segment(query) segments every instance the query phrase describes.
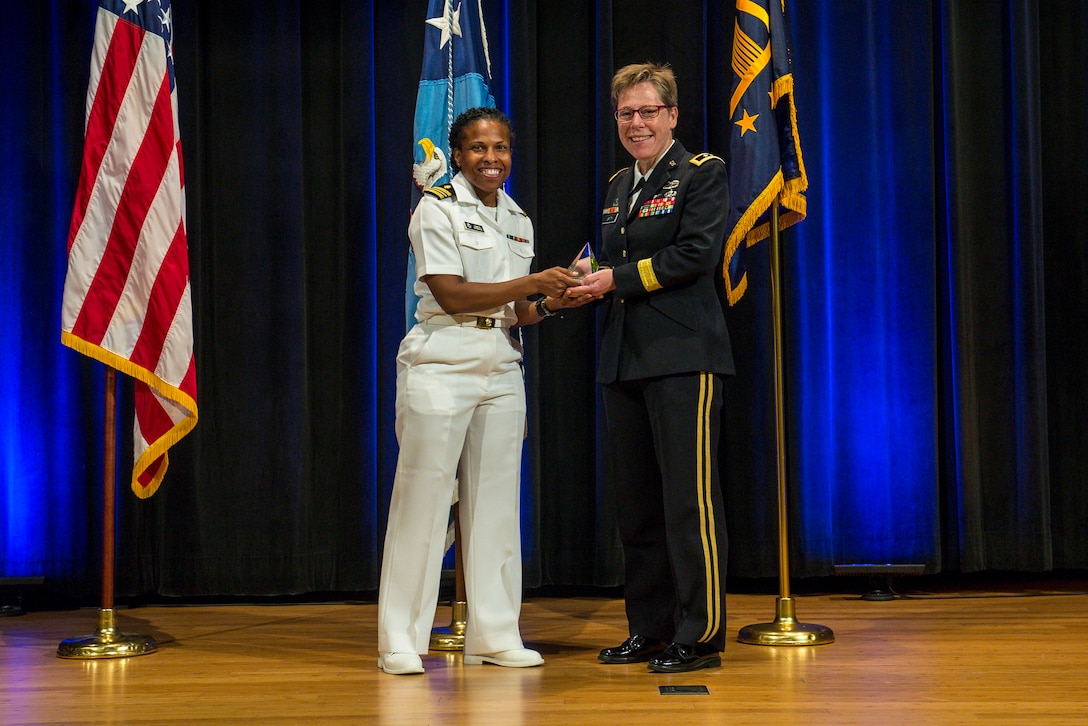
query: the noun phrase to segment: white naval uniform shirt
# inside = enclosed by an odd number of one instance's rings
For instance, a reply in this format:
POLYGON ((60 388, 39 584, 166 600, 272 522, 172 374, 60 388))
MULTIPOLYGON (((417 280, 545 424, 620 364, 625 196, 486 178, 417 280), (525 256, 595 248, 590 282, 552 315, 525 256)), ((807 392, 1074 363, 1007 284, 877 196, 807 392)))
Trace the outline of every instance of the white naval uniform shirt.
MULTIPOLYGON (((497 221, 494 214, 496 210, 484 207, 470 184, 459 173, 451 180, 457 200, 441 200, 424 194, 412 215, 408 231, 416 261, 417 278, 413 288, 419 299, 416 315, 417 321, 424 322, 433 316, 445 314, 422 278, 427 275, 449 274, 459 276, 467 282, 502 282, 529 274, 534 254, 534 233, 532 221, 504 190, 498 190, 497 221)), ((469 315, 492 317, 512 325, 516 323, 515 305, 511 302, 501 306, 473 312, 469 315)))

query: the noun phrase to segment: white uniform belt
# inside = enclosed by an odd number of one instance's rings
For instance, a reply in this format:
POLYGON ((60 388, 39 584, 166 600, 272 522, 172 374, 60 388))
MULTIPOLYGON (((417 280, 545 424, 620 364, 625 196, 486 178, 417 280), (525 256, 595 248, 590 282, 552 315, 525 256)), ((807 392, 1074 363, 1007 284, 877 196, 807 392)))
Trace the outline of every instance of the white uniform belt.
POLYGON ((483 329, 502 328, 508 328, 512 325, 506 320, 488 317, 458 314, 459 315, 447 315, 442 314, 432 316, 422 321, 422 324, 435 325, 471 327, 483 329))

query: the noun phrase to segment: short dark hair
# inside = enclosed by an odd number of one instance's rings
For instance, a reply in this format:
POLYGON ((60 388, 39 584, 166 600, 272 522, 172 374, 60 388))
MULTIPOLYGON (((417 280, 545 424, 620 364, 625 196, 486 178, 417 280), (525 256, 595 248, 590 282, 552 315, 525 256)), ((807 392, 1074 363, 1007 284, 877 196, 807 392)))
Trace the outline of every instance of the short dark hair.
POLYGON ((450 164, 455 169, 459 169, 452 157, 452 151, 460 147, 467 127, 476 122, 485 120, 498 122, 506 128, 512 146, 515 136, 511 120, 501 111, 493 107, 475 107, 466 110, 458 116, 451 126, 448 139, 451 155, 450 164))

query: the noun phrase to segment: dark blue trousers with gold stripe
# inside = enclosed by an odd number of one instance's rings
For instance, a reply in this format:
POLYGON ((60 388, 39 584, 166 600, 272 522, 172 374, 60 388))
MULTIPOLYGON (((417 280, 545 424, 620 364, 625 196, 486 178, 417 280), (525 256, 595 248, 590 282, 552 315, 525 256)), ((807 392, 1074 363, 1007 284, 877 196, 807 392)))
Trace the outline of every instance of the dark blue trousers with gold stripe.
POLYGON ((727 554, 727 539, 717 460, 721 424, 722 378, 714 374, 690 373, 604 385, 603 391, 608 427, 607 437, 618 525, 625 558, 625 600, 630 632, 667 642, 708 643, 724 649, 725 607, 724 594, 727 554))

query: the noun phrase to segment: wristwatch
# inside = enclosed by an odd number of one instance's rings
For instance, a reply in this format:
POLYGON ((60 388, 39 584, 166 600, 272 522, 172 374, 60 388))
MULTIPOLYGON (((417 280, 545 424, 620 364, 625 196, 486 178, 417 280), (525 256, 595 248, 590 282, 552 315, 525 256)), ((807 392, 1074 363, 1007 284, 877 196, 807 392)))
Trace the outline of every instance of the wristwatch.
POLYGON ((551 317, 557 315, 557 312, 548 309, 545 302, 546 298, 545 297, 541 297, 536 300, 535 305, 536 311, 541 318, 551 317))

